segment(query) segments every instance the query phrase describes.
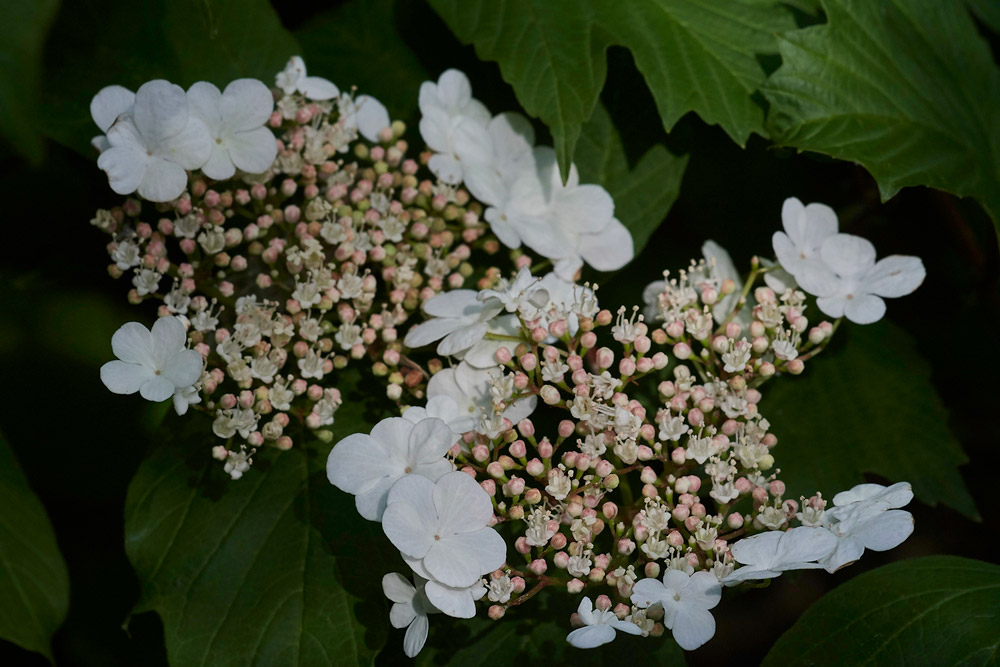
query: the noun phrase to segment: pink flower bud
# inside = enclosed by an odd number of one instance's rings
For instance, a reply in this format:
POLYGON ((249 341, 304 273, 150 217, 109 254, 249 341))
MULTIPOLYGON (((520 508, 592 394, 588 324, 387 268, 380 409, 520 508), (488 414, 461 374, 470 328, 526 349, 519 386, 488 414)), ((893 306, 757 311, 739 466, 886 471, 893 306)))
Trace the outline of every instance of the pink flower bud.
POLYGON ((530 553, 532 547, 527 543, 526 538, 522 536, 517 538, 515 542, 515 548, 517 552, 523 555, 526 555, 530 553))
POLYGON ((623 358, 619 363, 619 372, 622 377, 629 377, 635 374, 636 368, 635 362, 630 358, 623 358))
POLYGON ((503 467, 498 461, 494 461, 489 463, 486 469, 487 474, 496 479, 499 479, 505 476, 505 472, 503 467))
POLYGON ((787 367, 788 372, 793 375, 797 375, 801 374, 804 370, 804 363, 801 358, 797 358, 788 362, 787 367))
POLYGON ((630 539, 625 538, 618 540, 616 546, 616 550, 621 554, 625 555, 629 555, 634 552, 636 546, 635 542, 630 539))
POLYGON ((552 457, 553 453, 553 447, 551 443, 547 438, 543 438, 543 440, 539 442, 537 449, 540 456, 544 459, 548 459, 552 457))
MULTIPOLYGON (((545 559, 540 558, 532 561, 528 566, 529 570, 535 574, 539 576, 543 574, 547 571, 548 565, 545 559)), ((568 560, 568 554, 567 557, 568 560)))
POLYGON ((689 412, 687 416, 688 421, 691 425, 696 427, 701 426, 704 422, 704 416, 701 410, 697 408, 692 408, 689 412))
POLYGON ((772 480, 769 484, 769 490, 772 495, 780 497, 784 495, 786 489, 783 481, 777 480, 772 480))
POLYGON ((553 548, 557 550, 564 549, 568 543, 568 539, 565 534, 561 533, 554 534, 550 540, 550 543, 553 548))
POLYGON ((685 343, 681 342, 674 345, 673 349, 673 353, 675 357, 681 360, 687 359, 692 355, 692 351, 689 345, 685 343))
POLYGON ((570 594, 577 594, 583 591, 585 584, 580 580, 575 578, 567 582, 566 586, 567 590, 570 594))
POLYGON ((676 505, 672 512, 672 516, 679 521, 683 521, 687 519, 690 515, 690 508, 686 505, 676 505))
POLYGON ((738 529, 742 527, 744 523, 744 520, 742 515, 738 513, 731 513, 727 518, 727 525, 732 529, 738 529))
POLYGON ((607 460, 602 459, 596 464, 595 471, 600 478, 604 478, 611 474, 614 470, 614 466, 607 460))
MULTIPOLYGON (((487 479, 480 482, 480 486, 486 491, 486 493, 492 497, 496 495, 496 482, 492 479, 487 479)), ((470 468, 473 477, 475 475, 475 471, 470 468)))

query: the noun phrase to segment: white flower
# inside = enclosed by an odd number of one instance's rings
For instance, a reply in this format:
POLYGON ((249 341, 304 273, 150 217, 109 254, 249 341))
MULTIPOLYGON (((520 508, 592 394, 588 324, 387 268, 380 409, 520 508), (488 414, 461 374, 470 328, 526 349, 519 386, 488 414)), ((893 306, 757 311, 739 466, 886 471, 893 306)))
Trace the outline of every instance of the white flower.
POLYGON ((589 597, 583 597, 580 602, 577 611, 580 620, 585 626, 569 633, 567 640, 572 646, 583 649, 594 648, 608 643, 614 640, 616 636, 616 630, 635 635, 641 635, 641 629, 630 620, 619 620, 612 610, 595 610, 589 597))
POLYGON ((707 642, 715 633, 715 620, 709 610, 715 607, 721 599, 722 586, 714 575, 706 571, 700 571, 690 575, 682 571, 672 569, 665 571, 662 583, 654 578, 646 578, 635 583, 631 599, 633 603, 642 608, 658 603, 662 605, 664 612, 664 626, 672 630, 674 639, 683 650, 694 650, 707 642))
POLYGON ((437 612, 428 600, 424 588, 426 580, 418 576, 415 577, 416 587, 398 573, 385 574, 382 580, 383 591, 387 598, 394 603, 390 611, 390 623, 396 629, 407 628, 404 638, 404 654, 411 658, 415 657, 424 646, 429 630, 428 614, 437 612))
POLYGON ((208 160, 201 168, 203 173, 213 179, 221 180, 231 178, 237 168, 251 174, 263 173, 271 166, 277 154, 277 145, 271 130, 264 126, 270 117, 273 107, 273 100, 270 90, 260 81, 253 79, 239 79, 228 84, 223 92, 209 82, 196 82, 187 92, 192 114, 198 117, 208 129, 211 139, 211 154, 208 160))
POLYGON ((914 522, 911 513, 897 509, 909 503, 913 496, 909 483, 901 482, 888 487, 876 484, 861 484, 848 491, 837 494, 833 499, 835 507, 826 511, 826 518, 834 520, 825 527, 838 539, 835 550, 821 562, 828 572, 833 572, 859 559, 866 549, 884 551, 894 548, 903 542, 913 532, 914 522))
POLYGON ((490 497, 475 480, 464 472, 456 471, 441 476, 436 483, 424 477, 411 475, 398 480, 389 491, 388 504, 382 517, 383 530, 389 539, 409 561, 416 562, 435 580, 446 586, 461 588, 472 586, 484 574, 500 568, 506 560, 506 543, 495 530, 487 526, 493 518, 493 507, 490 497))
MULTIPOLYGON (((101 89, 93 98, 90 105, 90 110, 93 121, 99 127, 102 132, 106 133, 122 113, 131 113, 135 98, 135 93, 119 85, 112 85, 101 89)), ((100 153, 110 147, 106 136, 102 134, 92 139, 91 143, 100 153)))
POLYGON ((206 163, 212 150, 211 138, 204 123, 189 113, 187 98, 182 88, 163 80, 153 80, 142 85, 137 92, 131 114, 121 114, 106 133, 110 147, 98 157, 98 167, 108 173, 110 186, 118 194, 126 195, 138 190, 140 196, 154 202, 169 201, 179 196, 187 187, 187 175, 184 169, 197 169, 206 163))
POLYGON ((420 347, 438 340, 437 353, 443 355, 452 355, 468 349, 484 338, 488 328, 488 322, 503 309, 503 305, 499 300, 491 299, 484 302, 479 301, 475 290, 457 289, 439 294, 427 300, 423 306, 424 312, 432 318, 411 328, 406 335, 404 342, 410 348, 420 347))
POLYGON ((797 527, 784 532, 771 531, 739 540, 731 546, 731 553, 734 559, 744 565, 727 576, 722 582, 729 587, 747 580, 768 579, 776 577, 787 570, 823 568, 821 564, 814 562, 829 555, 837 545, 837 541, 833 534, 823 528, 797 527))
POLYGON ((899 297, 912 293, 924 280, 926 272, 920 259, 912 256, 891 255, 877 262, 875 247, 867 239, 847 234, 835 234, 823 241, 820 251, 820 258, 801 263, 793 275, 804 290, 818 297, 817 304, 821 311, 831 317, 846 317, 855 323, 866 324, 878 321, 885 313, 886 307, 882 297, 899 297))
POLYGON ((364 518, 376 521, 382 520, 391 488, 400 479, 409 476, 423 476, 434 481, 453 469, 451 462, 443 458, 455 440, 451 429, 440 419, 425 419, 416 424, 400 417, 381 420, 368 434, 353 434, 340 441, 330 452, 327 462, 327 473, 329 481, 342 490, 355 495, 357 509, 364 518))
POLYGON ((835 212, 825 204, 814 203, 804 206, 799 199, 793 197, 785 200, 781 212, 784 231, 775 232, 772 237, 772 244, 777 258, 784 270, 795 276, 805 261, 818 258, 820 248, 824 241, 838 232, 838 220, 835 212))
POLYGON ((455 436, 459 436, 466 432, 473 430, 476 426, 476 419, 467 412, 463 413, 457 402, 451 397, 443 394, 429 397, 425 406, 410 406, 403 412, 402 417, 414 423, 418 423, 424 419, 435 418, 444 421, 452 431, 455 436))
POLYGON ((498 299, 508 313, 514 313, 522 310, 523 305, 529 305, 537 308, 545 304, 548 300, 548 294, 540 285, 540 279, 532 275, 529 268, 523 266, 511 280, 501 278, 495 290, 490 289, 482 290, 476 295, 479 301, 486 302, 492 299, 498 299))
POLYGON ((364 138, 371 142, 376 143, 380 142, 380 134, 383 129, 390 128, 391 122, 387 109, 380 101, 370 95, 359 95, 353 98, 348 95, 342 95, 338 102, 341 116, 344 120, 344 126, 348 129, 357 129, 364 138))
POLYGON ((323 78, 307 76, 305 63, 300 56, 293 56, 286 65, 285 69, 277 74, 275 78, 276 84, 286 95, 291 95, 298 91, 308 98, 318 101, 328 100, 339 96, 339 89, 331 82, 323 78))
POLYGON ((487 336, 464 352, 454 355, 477 369, 491 369, 497 367, 496 353, 503 347, 513 356, 522 335, 520 320, 517 315, 502 315, 487 321, 487 334, 494 334, 496 338, 487 336))
POLYGON ((486 131, 489 141, 473 143, 463 154, 465 183, 471 193, 478 199, 489 206, 499 206, 509 198, 511 186, 522 172, 536 173, 533 149, 535 139, 534 130, 529 120, 519 113, 510 112, 497 115, 489 121, 486 131), (477 154, 474 149, 481 149, 477 154))
POLYGON ((423 139, 436 154, 430 158, 428 166, 443 182, 454 185, 462 181, 464 174, 462 154, 480 155, 489 149, 490 140, 486 130, 490 117, 489 110, 471 96, 471 86, 465 74, 455 69, 449 69, 440 76, 437 83, 425 82, 421 85, 418 101, 422 116, 419 127, 423 139))
MULTIPOLYGON (((449 396, 458 404, 460 413, 474 417, 476 431, 494 437, 498 434, 483 426, 482 417, 493 415, 493 405, 490 389, 491 371, 473 368, 466 361, 453 368, 443 369, 434 375, 428 383, 427 392, 428 399, 442 395, 449 396)), ((504 409, 502 416, 515 424, 527 417, 534 411, 537 403, 537 396, 531 396, 515 401, 504 409)))
POLYGON ((174 395, 176 390, 188 387, 198 380, 202 371, 202 357, 197 351, 186 349, 186 335, 184 326, 175 316, 158 318, 151 331, 140 323, 130 322, 118 329, 112 337, 112 349, 118 360, 108 362, 101 367, 100 373, 103 383, 113 392, 119 394, 132 394, 138 391, 145 399, 156 402, 164 401, 174 395))

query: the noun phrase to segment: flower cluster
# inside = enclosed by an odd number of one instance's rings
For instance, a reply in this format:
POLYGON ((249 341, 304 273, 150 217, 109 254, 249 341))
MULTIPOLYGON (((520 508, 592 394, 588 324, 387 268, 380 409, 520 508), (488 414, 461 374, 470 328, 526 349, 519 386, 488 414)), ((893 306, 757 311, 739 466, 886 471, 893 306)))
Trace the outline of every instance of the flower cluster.
MULTIPOLYGON (((808 498, 789 498, 774 461, 777 439, 760 408, 763 385, 775 376, 801 374, 806 361, 824 350, 840 321, 809 323, 807 298, 775 264, 765 268, 756 257, 744 281, 724 248, 708 241, 702 260, 645 288, 646 309, 600 310, 593 287, 566 283, 554 274, 539 278, 524 269, 506 279, 482 280, 479 291, 453 290, 432 298, 423 307, 429 318, 408 330, 407 346, 433 345, 454 364, 431 375, 427 402, 375 427, 372 440, 386 423, 410 421, 436 434, 433 446, 397 438, 363 446, 357 435, 334 446, 327 463, 331 483, 357 496, 359 510, 392 504, 398 485, 431 487, 440 470, 451 468, 479 482, 450 511, 491 500, 492 515, 484 518, 504 537, 506 546, 443 546, 451 555, 437 557, 469 576, 484 576, 462 600, 476 600, 485 586, 489 617, 497 620, 547 587, 583 595, 567 641, 584 649, 612 641, 617 631, 655 637, 669 629, 680 647, 692 651, 715 635, 712 613, 726 586, 779 576, 787 570, 823 568, 832 572, 858 559, 866 549, 885 550, 897 546, 913 531, 912 515, 900 509, 913 498, 908 484, 864 484, 835 496, 831 507, 819 492, 808 498), (552 425, 546 436, 536 424, 552 425)), ((458 526, 482 530, 484 517, 442 526, 443 506, 412 499, 404 515, 408 531, 425 522, 436 538, 459 533, 458 526)), ((415 563, 417 548, 398 537, 402 523, 382 520, 385 532, 415 573, 414 591, 447 574, 415 563)), ((406 651, 411 655, 421 646, 407 633, 406 651)), ((428 608, 456 616, 460 615, 431 601, 428 608)))

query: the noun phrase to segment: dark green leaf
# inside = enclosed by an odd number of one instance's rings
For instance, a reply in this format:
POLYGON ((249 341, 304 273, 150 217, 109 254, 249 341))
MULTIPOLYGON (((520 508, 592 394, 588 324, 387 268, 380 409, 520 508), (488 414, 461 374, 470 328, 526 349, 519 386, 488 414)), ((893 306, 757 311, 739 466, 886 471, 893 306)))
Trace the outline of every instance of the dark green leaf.
MULTIPOLYGON (((321 665, 370 664, 385 640, 387 613, 380 585, 382 573, 391 571, 383 555, 391 552, 377 524, 361 520, 354 507, 353 498, 333 488, 326 479, 324 465, 329 447, 259 452, 254 467, 238 481, 230 481, 205 447, 190 447, 211 429, 208 419, 195 415, 187 417, 198 434, 172 438, 143 463, 130 487, 126 505, 126 550, 143 586, 136 612, 155 610, 162 619, 170 662, 179 665, 259 664, 268 665, 321 665)), ((344 411, 338 433, 365 430, 358 408, 356 416, 344 411)))
POLYGON ((916 497, 932 506, 940 502, 974 519, 979 515, 956 467, 968 461, 947 425, 948 414, 935 391, 929 366, 919 355, 908 333, 886 321, 871 325, 850 327, 846 344, 836 351, 827 351, 808 363, 804 377, 785 377, 763 387, 762 413, 769 419, 779 440, 775 453, 791 497, 822 491, 827 498, 862 481, 864 472, 877 473, 893 482, 910 481, 916 497))
POLYGON ((420 83, 431 78, 401 37, 396 27, 396 5, 394 0, 365 0, 347 3, 296 32, 296 36, 302 45, 309 71, 334 81, 343 90, 355 84, 359 92, 372 95, 386 105, 393 119, 412 120, 415 116, 420 83))
POLYGON ((88 155, 88 140, 99 132, 90 119, 89 100, 105 85, 120 84, 133 90, 150 79, 165 78, 186 88, 196 81, 208 81, 223 87, 235 78, 255 77, 270 85, 289 57, 300 52, 298 43, 281 25, 268 0, 145 0, 141 2, 118 2, 110 0, 67 3, 55 21, 50 42, 61 47, 47 51, 44 96, 43 131, 52 138, 88 155))
POLYGON ((583 182, 597 183, 605 187, 615 200, 615 215, 632 233, 636 256, 642 250, 652 233, 664 219, 678 195, 688 157, 675 157, 661 145, 655 145, 645 153, 634 169, 630 169, 621 140, 607 112, 602 105, 598 105, 591 119, 584 124, 574 158, 583 182))
POLYGON ((990 50, 961 2, 927 2, 923 0, 823 0, 830 23, 788 33, 781 40, 782 65, 761 88, 771 104, 767 125, 776 142, 862 164, 877 180, 884 200, 905 186, 926 185, 959 195, 976 197, 1000 226, 1000 126, 996 121, 996 111, 1000 106, 1000 72, 993 62, 990 50))
POLYGON ((24 155, 37 164, 41 159, 42 141, 35 123, 36 104, 39 91, 43 45, 50 25, 56 13, 59 0, 10 0, 5 2, 3 16, 0 22, 0 68, 4 73, 0 80, 0 135, 10 142, 24 155))
POLYGON ((606 76, 606 49, 613 44, 629 48, 655 99, 665 128, 669 130, 683 114, 694 109, 707 123, 718 124, 742 146, 752 132, 763 132, 763 110, 750 98, 766 76, 757 57, 777 52, 775 33, 795 27, 788 9, 777 3, 764 4, 750 0, 623 0, 613 3, 596 0, 431 0, 432 5, 462 42, 473 43, 480 58, 498 62, 505 80, 511 83, 523 108, 550 127, 561 168, 565 174, 584 123, 591 117, 606 76))
POLYGON ((29 650, 41 653, 51 659, 50 638, 63 622, 69 606, 69 581, 66 566, 59 551, 51 524, 42 505, 31 489, 5 439, 0 433, 0 638, 11 641, 29 650))
POLYGON ((814 604, 777 642, 764 661, 764 666, 900 665, 953 666, 996 665, 1000 643, 1000 566, 953 556, 932 556, 894 563, 863 574, 840 586, 814 604))
POLYGON ((966 0, 966 3, 979 20, 983 22, 989 29, 996 33, 1000 34, 1000 4, 994 0, 966 0))

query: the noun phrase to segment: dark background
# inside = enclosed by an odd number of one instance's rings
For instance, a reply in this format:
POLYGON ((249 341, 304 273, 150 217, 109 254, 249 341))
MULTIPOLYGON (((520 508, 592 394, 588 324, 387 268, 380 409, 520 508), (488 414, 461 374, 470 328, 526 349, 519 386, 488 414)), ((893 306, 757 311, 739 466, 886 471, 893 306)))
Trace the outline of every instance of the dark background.
MULTIPOLYGON (((626 273, 603 283, 602 305, 637 302, 640 288, 666 268, 685 265, 708 237, 727 247, 742 268, 754 253, 770 254, 770 234, 779 227, 781 203, 788 196, 827 203, 839 213, 842 230, 869 238, 883 255, 895 253, 920 255, 927 268, 927 281, 914 295, 890 302, 889 317, 916 338, 920 352, 934 367, 933 381, 950 413, 950 425, 971 461, 961 471, 985 521, 977 524, 950 510, 912 503, 917 532, 896 551, 867 554, 860 563, 834 575, 812 572, 784 576, 735 604, 722 604, 714 611, 719 625, 715 640, 688 657, 691 665, 733 663, 732 646, 739 641, 742 662, 757 663, 780 634, 814 601, 837 584, 888 562, 924 554, 953 554, 995 561, 990 539, 1000 526, 990 507, 997 444, 995 367, 1000 319, 1000 271, 995 230, 978 205, 931 190, 911 187, 882 205, 875 183, 861 167, 772 148, 756 135, 744 150, 690 113, 666 136, 651 98, 627 51, 612 48, 604 99, 634 161, 654 142, 664 142, 673 152, 692 154, 679 199, 643 253, 626 273)), ((69 616, 53 640, 59 665, 165 665, 162 627, 154 613, 129 618, 139 587, 123 550, 123 507, 127 485, 147 450, 155 408, 137 397, 115 397, 100 384, 97 368, 110 357, 109 335, 124 321, 144 318, 125 302, 125 287, 106 276, 105 237, 88 224, 95 210, 118 202, 93 160, 50 142, 44 164, 33 169, 0 144, 2 220, 0 314, 0 425, 48 512, 69 569, 72 590, 69 616)), ((518 107, 496 64, 478 62, 471 47, 462 47, 426 4, 409 0, 398 5, 397 26, 432 77, 451 65, 469 73, 476 94, 494 113, 518 107)), ((328 5, 278 3, 284 24, 292 31, 317 19, 328 5)), ((45 665, 45 659, 0 641, 0 665, 45 665)), ((401 658, 399 637, 393 633, 380 661, 389 665, 401 658)), ((314 72, 347 83, 350 73, 314 72)))

